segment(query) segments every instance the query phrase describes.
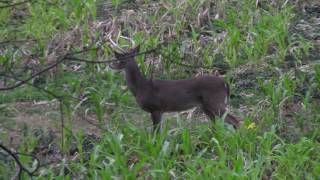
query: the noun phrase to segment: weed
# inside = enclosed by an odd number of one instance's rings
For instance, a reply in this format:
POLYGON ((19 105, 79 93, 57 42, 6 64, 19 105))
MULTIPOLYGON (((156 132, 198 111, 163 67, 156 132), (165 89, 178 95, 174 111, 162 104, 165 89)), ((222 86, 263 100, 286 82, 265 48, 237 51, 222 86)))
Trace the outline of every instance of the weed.
MULTIPOLYGON (((125 83, 122 75, 114 71, 104 64, 88 64, 66 61, 53 76, 40 77, 46 81, 40 82, 40 86, 63 97, 64 134, 58 134, 57 143, 50 143, 50 148, 41 147, 42 136, 36 136, 27 124, 18 126, 13 122, 19 109, 9 108, 22 101, 49 101, 52 97, 29 86, 0 93, 0 141, 16 148, 19 152, 32 153, 41 158, 41 163, 48 160, 35 175, 34 179, 316 179, 320 177, 319 114, 320 65, 309 65, 310 50, 316 48, 315 43, 294 30, 293 15, 302 13, 294 9, 295 4, 290 2, 253 1, 249 0, 238 1, 224 0, 215 2, 191 0, 183 1, 170 0, 150 1, 134 1, 112 0, 106 8, 108 15, 104 21, 96 24, 96 6, 95 1, 72 0, 29 3, 11 8, 2 8, 0 12, 0 75, 9 69, 20 72, 23 79, 33 73, 33 68, 50 63, 47 54, 54 38, 68 33, 76 27, 80 33, 76 38, 80 43, 65 46, 67 50, 79 49, 96 42, 93 46, 99 48, 80 58, 96 59, 113 58, 112 50, 104 40, 110 35, 115 36, 121 46, 126 47, 129 41, 121 36, 130 36, 137 44, 141 44, 141 51, 151 49, 165 41, 158 54, 136 57, 141 71, 147 76, 151 74, 160 79, 173 79, 189 77, 206 71, 201 68, 195 68, 199 65, 214 66, 222 61, 231 69, 222 68, 232 88, 231 94, 246 100, 236 102, 232 96, 231 101, 243 110, 244 122, 237 131, 228 126, 219 117, 213 122, 205 122, 196 109, 189 119, 182 113, 173 117, 169 115, 160 133, 150 133, 151 125, 148 115, 139 110, 133 96, 126 90, 125 83), (88 135, 87 126, 77 128, 78 114, 94 117, 99 122, 98 131, 88 135), (247 72, 250 77, 232 77, 233 73, 250 64, 255 65, 252 71, 247 72), (11 129, 22 128, 22 134, 17 144, 12 144, 11 129), (249 79, 254 85, 244 88, 233 85, 242 80, 249 79), (303 64, 311 69, 303 72, 298 71, 303 64), (196 65, 194 69, 182 67, 178 64, 196 65), (283 65, 289 62, 295 65, 282 69, 283 65), (267 64, 269 69, 254 69, 267 64), (6 40, 18 40, 18 42, 6 44, 6 40), (24 72, 19 71, 24 66, 31 67, 24 72), (136 17, 136 21, 132 21, 132 12, 136 17), (102 30, 95 26, 103 26, 102 30)), ((14 176, 17 165, 1 151, 0 156, 0 179, 7 179, 14 176)), ((35 162, 30 157, 19 156, 22 162, 32 169, 35 162)), ((52 128, 61 133, 61 116, 53 116, 57 126, 52 128)), ((0 76, 0 86, 16 83, 0 76)), ((31 114, 38 114, 48 121, 47 112, 33 110, 31 114)), ((28 179, 27 175, 23 173, 23 179, 28 179)), ((1 6, 7 2, 0 2, 1 6)))

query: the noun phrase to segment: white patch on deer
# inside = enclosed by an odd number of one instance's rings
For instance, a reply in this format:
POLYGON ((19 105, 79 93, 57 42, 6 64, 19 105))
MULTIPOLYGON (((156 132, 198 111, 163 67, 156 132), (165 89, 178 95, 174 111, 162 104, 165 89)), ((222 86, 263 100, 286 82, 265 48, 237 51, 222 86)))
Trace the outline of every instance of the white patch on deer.
MULTIPOLYGON (((226 105, 228 101, 228 92, 226 97, 225 96, 225 101, 224 101, 226 105)), ((224 84, 225 86, 226 91, 228 91, 228 87, 226 83, 224 84)))

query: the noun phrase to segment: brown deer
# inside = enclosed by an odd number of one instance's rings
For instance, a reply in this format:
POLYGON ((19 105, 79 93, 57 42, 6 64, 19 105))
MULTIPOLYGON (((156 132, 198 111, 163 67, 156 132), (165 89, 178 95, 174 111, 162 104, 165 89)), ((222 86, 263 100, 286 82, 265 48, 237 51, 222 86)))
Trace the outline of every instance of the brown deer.
POLYGON ((222 77, 216 75, 196 77, 196 78, 180 80, 161 80, 147 79, 142 75, 136 62, 133 56, 139 52, 139 46, 131 49, 125 53, 114 52, 116 57, 119 61, 114 64, 112 68, 119 69, 124 69, 127 85, 129 89, 136 98, 137 102, 142 109, 150 113, 153 123, 153 129, 157 131, 163 112, 174 112, 186 110, 195 107, 200 107, 210 119, 214 120, 215 116, 219 116, 222 117, 225 113, 225 121, 231 124, 235 128, 239 127, 240 123, 239 119, 226 112, 227 101, 229 94, 229 87, 222 77))

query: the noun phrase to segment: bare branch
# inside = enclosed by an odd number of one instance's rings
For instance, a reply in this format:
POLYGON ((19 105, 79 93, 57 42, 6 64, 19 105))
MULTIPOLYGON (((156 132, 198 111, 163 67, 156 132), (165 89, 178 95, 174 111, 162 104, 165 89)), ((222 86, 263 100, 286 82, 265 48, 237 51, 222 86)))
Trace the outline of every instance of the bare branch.
POLYGON ((21 86, 22 85, 34 78, 42 74, 55 67, 59 64, 63 62, 64 60, 65 62, 65 57, 64 57, 62 58, 61 58, 53 64, 34 74, 28 78, 19 82, 20 83, 15 84, 15 85, 3 88, 0 88, 0 91, 11 90, 21 86))
MULTIPOLYGON (((48 90, 34 84, 27 82, 26 83, 26 84, 31 86, 50 95, 60 101, 63 97, 55 94, 55 93, 52 92, 48 90)), ((17 81, 23 81, 19 79, 18 79, 13 72, 11 72, 12 76, 4 75, 5 77, 13 79, 17 81)))
POLYGON ((36 77, 50 70, 51 69, 52 69, 67 59, 66 57, 70 55, 73 55, 82 53, 93 49, 86 49, 78 52, 75 52, 67 54, 66 55, 62 57, 54 63, 51 65, 34 74, 27 78, 23 80, 22 80, 16 84, 12 86, 1 88, 0 87, 0 91, 11 90, 21 86, 22 85, 36 77))
POLYGON ((158 48, 154 48, 143 52, 132 54, 119 58, 112 58, 108 60, 99 61, 95 61, 91 60, 83 59, 72 56, 67 56, 64 58, 74 61, 76 61, 90 63, 94 64, 105 63, 113 62, 118 61, 123 61, 128 59, 129 58, 145 54, 149 54, 150 53, 155 52, 160 49, 158 48))
POLYGON ((12 157, 18 165, 19 167, 18 175, 20 180, 23 171, 25 172, 31 177, 33 176, 35 172, 39 169, 40 165, 40 161, 39 160, 36 156, 29 154, 21 153, 17 152, 17 153, 12 151, 8 148, 2 144, 0 142, 0 148, 2 149, 12 157), (35 169, 32 171, 28 170, 20 161, 18 155, 28 156, 36 160, 37 161, 37 165, 35 169))
POLYGON ((31 2, 33 0, 26 0, 24 1, 15 3, 6 5, 0 6, 0 8, 6 8, 20 5, 31 2))
POLYGON ((1 40, 0 45, 15 44, 18 43, 22 43, 34 41, 39 41, 35 39, 23 39, 21 40, 10 40, 2 41, 1 40))
MULTIPOLYGON (((108 59, 110 60, 96 61, 85 59, 79 58, 72 56, 68 56, 64 58, 74 61, 89 63, 94 64, 100 64, 113 62, 118 61, 124 61, 131 57, 139 56, 140 55, 147 54, 158 51, 161 48, 157 47, 143 52, 130 55, 125 56, 117 59, 116 58, 108 59)), ((193 65, 183 63, 172 60, 170 59, 172 58, 168 58, 168 60, 177 65, 186 67, 191 68, 197 68, 210 69, 221 70, 221 68, 209 66, 193 65)))

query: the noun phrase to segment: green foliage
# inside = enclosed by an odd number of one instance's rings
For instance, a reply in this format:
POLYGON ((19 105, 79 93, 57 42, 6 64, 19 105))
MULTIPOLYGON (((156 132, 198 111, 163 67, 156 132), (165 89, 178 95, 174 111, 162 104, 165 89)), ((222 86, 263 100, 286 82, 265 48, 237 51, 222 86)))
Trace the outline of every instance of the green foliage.
POLYGON ((320 65, 316 65, 314 68, 315 72, 315 79, 317 83, 318 89, 320 89, 320 65))
POLYGON ((282 62, 287 52, 289 45, 287 41, 289 32, 288 25, 292 17, 291 9, 287 8, 282 10, 276 10, 279 8, 270 6, 269 12, 261 9, 257 9, 253 1, 246 1, 238 1, 239 6, 229 5, 227 11, 226 20, 217 20, 212 23, 221 27, 227 31, 228 35, 224 43, 225 47, 224 52, 227 61, 233 66, 244 63, 242 61, 251 61, 259 63, 265 59, 267 52, 273 49, 277 49, 276 56, 277 62, 282 62))
MULTIPOLYGON (((273 70, 270 76, 251 72, 256 86, 241 90, 241 80, 252 79, 239 75, 239 81, 234 81, 230 84, 234 91, 231 95, 246 99, 236 106, 247 108, 243 114, 244 122, 238 130, 234 130, 218 118, 215 122, 197 123, 203 120, 196 114, 191 119, 181 115, 163 122, 164 127, 158 135, 150 132, 150 120, 146 113, 141 111, 130 92, 125 88, 123 75, 111 69, 105 64, 90 64, 67 62, 59 66, 58 72, 50 72, 30 82, 63 97, 63 107, 60 111, 50 107, 49 114, 58 114, 54 118, 57 131, 61 132, 60 115, 62 110, 64 117, 64 134, 58 133, 58 137, 55 141, 45 144, 48 152, 41 151, 43 137, 34 133, 27 124, 19 127, 23 133, 19 143, 13 145, 19 152, 39 154, 41 163, 53 157, 53 162, 44 163, 33 179, 316 179, 320 177, 320 150, 319 139, 320 111, 318 99, 320 84, 320 68, 319 64, 311 65, 310 72, 300 71, 300 65, 308 63, 308 57, 316 46, 302 35, 289 31, 296 12, 294 4, 289 3, 285 6, 280 2, 259 1, 261 7, 256 6, 257 1, 246 0, 240 1, 223 0, 215 2, 193 0, 181 1, 137 1, 111 0, 108 15, 112 16, 106 23, 117 20, 126 22, 117 24, 123 33, 116 34, 117 43, 126 48, 130 42, 121 36, 125 33, 141 46, 140 50, 144 51, 156 47, 164 41, 165 44, 155 56, 143 55, 135 57, 142 72, 147 76, 153 75, 160 79, 188 78, 196 73, 206 71, 200 68, 188 69, 181 65, 214 67, 221 62, 227 64, 231 69, 222 68, 230 81, 234 72, 241 71, 247 72, 246 65, 255 64, 259 71, 270 71, 258 65, 266 65, 273 70), (78 127, 79 116, 96 120, 97 130, 90 135, 87 126, 78 127)), ((51 0, 25 4, 16 7, 0 9, 0 41, 0 74, 6 73, 14 67, 25 64, 27 60, 39 61, 38 67, 51 62, 46 54, 54 38, 76 28, 80 29, 79 43, 68 45, 67 49, 78 49, 91 43, 92 39, 99 39, 106 34, 91 31, 96 17, 96 0, 51 0), (26 43, 5 44, 12 40, 31 40, 26 43)), ((26 85, 11 91, 0 91, 0 142, 11 145, 12 135, 3 128, 15 129, 15 116, 19 110, 5 106, 21 102, 53 100, 53 97, 38 89, 26 85)), ((13 176, 18 167, 12 160, 0 153, 0 179, 7 179, 13 176)), ((112 58, 113 54, 109 44, 102 45, 104 55, 100 56, 98 51, 92 51, 78 56, 84 59, 100 60, 112 58)), ((21 162, 31 169, 35 168, 35 161, 28 156, 20 156, 21 162)), ((0 76, 0 83, 5 82, 12 85, 14 81, 0 76)), ((20 78, 24 79, 35 72, 27 70, 20 78)), ((42 116, 49 119, 47 113, 41 110, 38 114, 46 114, 42 116)), ((28 179, 27 173, 23 173, 23 179, 28 179)))
MULTIPOLYGON (((123 125, 120 129, 113 131, 105 132, 102 136, 101 141, 93 142, 93 148, 88 152, 84 152, 83 147, 78 146, 79 149, 77 157, 78 161, 74 161, 66 162, 66 159, 61 161, 58 166, 60 169, 60 175, 54 175, 49 168, 48 170, 37 178, 53 177, 56 179, 63 176, 78 176, 80 172, 82 178, 107 178, 114 177, 127 179, 136 178, 190 178, 194 179, 211 178, 246 178, 259 179, 263 177, 269 177, 272 170, 272 177, 282 178, 291 177, 297 177, 301 178, 306 177, 311 178, 319 176, 318 168, 319 154, 320 147, 318 143, 309 139, 303 138, 294 144, 287 143, 277 136, 275 130, 263 133, 260 129, 248 129, 244 127, 236 132, 226 129, 221 122, 216 127, 222 128, 213 133, 211 129, 207 126, 199 126, 193 131, 183 128, 177 128, 165 129, 161 134, 153 135, 146 131, 136 128, 129 124, 123 125)), ((83 132, 77 134, 77 142, 82 145, 85 138, 83 132)))

